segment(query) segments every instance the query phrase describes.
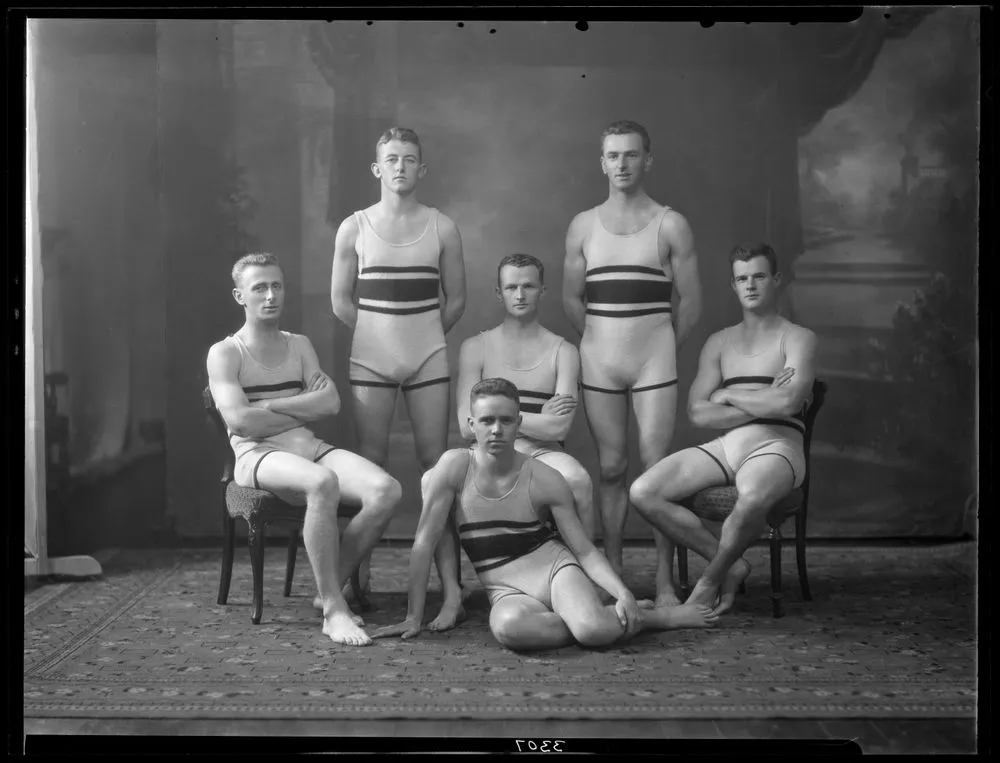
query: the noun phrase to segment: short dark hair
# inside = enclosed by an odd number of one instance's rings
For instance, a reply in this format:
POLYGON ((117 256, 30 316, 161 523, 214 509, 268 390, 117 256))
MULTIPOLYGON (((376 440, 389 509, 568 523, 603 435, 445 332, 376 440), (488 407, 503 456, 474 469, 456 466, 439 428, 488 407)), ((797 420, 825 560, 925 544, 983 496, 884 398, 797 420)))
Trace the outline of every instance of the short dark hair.
POLYGON ((544 283, 544 264, 537 258, 529 254, 515 253, 504 256, 498 265, 497 274, 497 280, 498 286, 502 286, 501 281, 501 272, 504 267, 509 266, 520 268, 533 266, 537 269, 540 283, 544 283))
POLYGON ((519 405, 519 393, 515 385, 507 379, 501 378, 487 378, 480 381, 473 386, 470 395, 470 404, 473 404, 478 398, 492 396, 502 396, 510 399, 519 405))
POLYGON ((392 140, 397 140, 401 142, 413 144, 417 146, 418 150, 418 161, 422 161, 422 147, 417 133, 411 129, 400 127, 391 127, 381 134, 376 144, 376 159, 378 159, 379 148, 392 140))
POLYGON ((766 258, 771 268, 771 276, 778 274, 778 265, 776 253, 771 246, 762 242, 757 243, 746 243, 738 245, 731 251, 729 259, 730 261, 730 271, 732 276, 732 266, 737 261, 747 262, 756 257, 762 256, 766 258))
POLYGON ((640 124, 636 122, 627 120, 621 120, 613 123, 604 129, 601 136, 601 151, 603 155, 604 142, 606 138, 611 135, 617 135, 638 134, 642 138, 643 148, 647 155, 651 150, 651 141, 647 130, 640 124))
POLYGON ((275 266, 281 268, 276 256, 270 253, 264 252, 256 252, 243 255, 234 265, 231 274, 235 286, 240 288, 240 280, 242 273, 247 267, 254 266, 275 266))

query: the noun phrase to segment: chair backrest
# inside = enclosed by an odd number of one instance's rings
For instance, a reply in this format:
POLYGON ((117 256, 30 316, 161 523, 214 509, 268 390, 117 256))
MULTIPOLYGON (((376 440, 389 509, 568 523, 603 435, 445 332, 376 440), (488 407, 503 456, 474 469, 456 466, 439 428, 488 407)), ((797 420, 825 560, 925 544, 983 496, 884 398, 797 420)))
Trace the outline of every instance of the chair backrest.
POLYGON ((801 488, 805 496, 802 512, 806 512, 808 508, 808 499, 811 471, 811 445, 814 423, 818 413, 824 402, 828 386, 826 382, 815 379, 813 385, 811 400, 805 412, 804 421, 805 425, 804 446, 804 453, 806 465, 806 473, 801 488))
POLYGON ((235 465, 235 455, 229 443, 229 436, 227 427, 214 401, 210 388, 206 386, 203 391, 203 403, 207 416, 211 423, 213 428, 219 436, 219 441, 224 444, 224 463, 221 481, 226 482, 230 481, 233 477, 235 465))

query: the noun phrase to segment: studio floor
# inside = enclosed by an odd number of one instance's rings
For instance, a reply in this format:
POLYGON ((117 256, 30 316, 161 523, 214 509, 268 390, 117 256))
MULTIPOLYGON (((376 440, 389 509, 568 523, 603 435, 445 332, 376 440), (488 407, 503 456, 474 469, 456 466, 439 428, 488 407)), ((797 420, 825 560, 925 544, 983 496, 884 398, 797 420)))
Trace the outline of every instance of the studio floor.
MULTIPOLYGON (((618 751, 659 749, 659 742, 712 747, 736 740, 781 741, 854 740, 865 753, 974 753, 977 749, 977 546, 967 542, 886 546, 810 546, 808 560, 814 601, 801 601, 791 547, 784 548, 785 617, 771 617, 767 547, 753 547, 746 556, 755 570, 735 608, 717 628, 642 634, 627 644, 604 650, 562 649, 519 656, 501 648, 488 633, 486 601, 469 566, 462 571, 473 592, 466 621, 449 633, 426 633, 413 641, 381 640, 363 649, 334 645, 320 633, 320 618, 311 606, 314 584, 302 549, 290 597, 283 597, 284 550, 267 549, 263 620, 250 623, 250 569, 245 547, 237 553, 229 602, 216 604, 220 553, 213 549, 120 549, 102 553, 103 575, 89 580, 26 579, 24 605, 24 728, 27 746, 60 741, 78 751, 130 740, 139 747, 199 737, 203 744, 227 737, 257 749, 284 737, 321 745, 322 750, 470 749, 528 739, 564 739, 589 752, 611 740, 618 751)), ((408 546, 383 543, 373 554, 373 611, 365 616, 372 627, 399 621, 405 614, 408 546)), ((655 552, 647 546, 627 549, 627 583, 640 596, 652 594, 655 552)), ((427 612, 440 603, 434 577, 427 612)), ((703 565, 692 559, 693 576, 703 565)))

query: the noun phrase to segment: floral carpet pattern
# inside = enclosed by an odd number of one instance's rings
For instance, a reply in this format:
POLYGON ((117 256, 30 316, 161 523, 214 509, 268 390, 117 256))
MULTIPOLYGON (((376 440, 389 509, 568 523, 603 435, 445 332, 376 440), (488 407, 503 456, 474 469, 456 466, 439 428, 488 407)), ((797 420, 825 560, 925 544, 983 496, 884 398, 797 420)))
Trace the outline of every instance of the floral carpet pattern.
MULTIPOLYGON (((864 548, 814 547, 808 553, 813 602, 800 600, 792 547, 784 551, 785 618, 771 618, 766 548, 752 548, 746 556, 755 569, 736 607, 716 629, 641 634, 627 645, 598 651, 573 647, 519 656, 500 647, 489 634, 486 601, 466 560, 462 573, 474 590, 466 622, 448 633, 423 633, 415 640, 386 639, 365 648, 339 647, 321 634, 321 616, 311 607, 314 585, 305 552, 301 549, 291 598, 283 598, 284 550, 269 547, 265 564, 265 606, 260 625, 250 623, 250 570, 246 550, 238 550, 228 605, 215 604, 221 553, 208 550, 132 550, 114 555, 98 580, 49 583, 26 594, 24 605, 24 717, 168 718, 507 719, 846 718, 973 718, 976 704, 975 546, 967 543, 928 547, 864 548)), ((405 614, 408 548, 378 547, 372 561, 375 611, 366 617, 369 626, 399 622, 405 614)), ((639 597, 653 593, 655 549, 626 549, 627 581, 639 597)), ((440 600, 433 575, 427 617, 434 615, 440 600)), ((692 556, 692 580, 704 563, 692 556)))

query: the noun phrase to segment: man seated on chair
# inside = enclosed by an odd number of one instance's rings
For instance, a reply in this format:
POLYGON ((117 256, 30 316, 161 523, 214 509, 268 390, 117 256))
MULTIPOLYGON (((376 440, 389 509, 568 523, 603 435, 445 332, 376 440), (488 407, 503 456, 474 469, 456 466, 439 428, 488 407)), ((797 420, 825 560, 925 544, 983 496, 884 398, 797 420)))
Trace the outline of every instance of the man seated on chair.
POLYGON ((547 464, 560 473, 570 486, 579 519, 589 540, 593 541, 595 533, 595 516, 592 481, 586 470, 575 458, 564 451, 562 444, 572 424, 577 406, 580 360, 576 347, 542 326, 538 319, 539 303, 545 293, 543 264, 531 255, 514 254, 503 257, 498 266, 496 296, 505 308, 504 320, 499 326, 464 341, 460 351, 458 385, 458 415, 461 434, 472 442, 476 437, 470 426, 470 390, 483 378, 499 377, 511 381, 519 390, 521 422, 514 447, 518 452, 547 464))
POLYGON ((238 485, 270 491, 286 502, 306 506, 303 539, 316 581, 324 620, 322 632, 336 643, 360 646, 371 643, 360 618, 351 613, 341 589, 360 560, 368 554, 386 528, 402 495, 399 483, 378 466, 353 453, 329 445, 316 437, 307 424, 338 413, 341 400, 333 381, 320 368, 316 352, 307 337, 278 329, 285 295, 282 270, 273 254, 257 253, 243 256, 233 267, 234 297, 245 311, 245 324, 235 333, 210 347, 207 360, 209 385, 217 407, 228 428, 236 458, 234 479, 238 485), (362 507, 339 538, 337 513, 341 499, 362 507))
POLYGON ((471 389, 470 422, 476 441, 474 447, 448 450, 422 480, 423 506, 411 553, 407 618, 400 624, 379 629, 373 637, 401 635, 405 639, 417 636, 421 629, 432 554, 449 521, 455 522, 461 543, 490 599, 490 629, 500 643, 514 651, 555 648, 575 643, 588 647, 606 646, 644 630, 710 626, 715 618, 707 606, 688 604, 654 609, 648 600, 640 606, 606 559, 587 538, 578 519, 569 485, 555 469, 514 449, 520 422, 518 389, 508 380, 492 378, 480 381, 471 389), (608 591, 616 603, 603 606, 594 584, 608 591), (548 519, 554 520, 558 533, 546 526, 548 519))
POLYGON ((737 246, 730 254, 732 287, 742 305, 743 321, 710 336, 701 353, 698 372, 689 392, 689 419, 698 427, 728 431, 706 444, 675 452, 658 462, 631 485, 630 500, 648 521, 682 546, 690 548, 710 562, 685 603, 712 607, 717 615, 731 609, 738 586, 750 573, 750 565, 741 557, 747 547, 762 534, 770 507, 803 482, 806 467, 803 443, 805 427, 803 414, 813 388, 816 339, 814 333, 783 318, 776 309, 780 279, 775 252, 766 244, 737 246), (732 512, 721 527, 718 539, 703 521, 679 502, 708 487, 735 485, 739 495, 732 512))

